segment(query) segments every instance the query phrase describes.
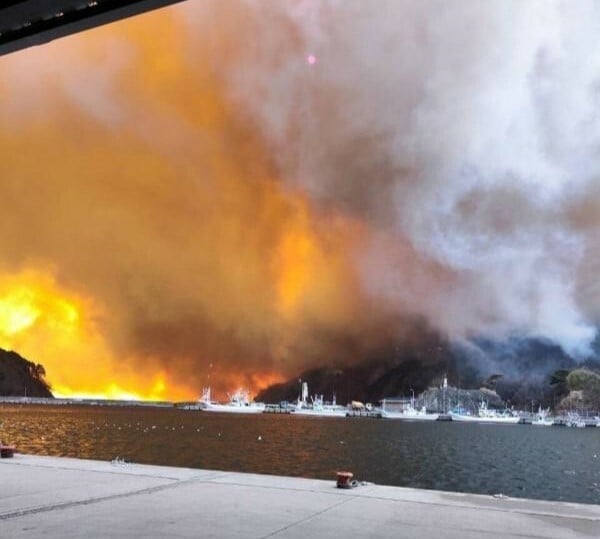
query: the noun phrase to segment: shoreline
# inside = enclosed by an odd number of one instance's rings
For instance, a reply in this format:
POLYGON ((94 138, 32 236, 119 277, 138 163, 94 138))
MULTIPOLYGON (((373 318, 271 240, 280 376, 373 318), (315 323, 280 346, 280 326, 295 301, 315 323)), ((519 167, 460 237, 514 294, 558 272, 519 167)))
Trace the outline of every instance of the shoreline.
POLYGON ((0 396, 0 405, 29 405, 52 406, 86 406, 109 407, 145 407, 168 408, 176 408, 176 403, 169 401, 154 401, 132 400, 106 399, 73 398, 43 397, 0 396))
POLYGON ((181 537, 344 537, 440 537, 473 538, 488 535, 495 537, 549 537, 558 539, 593 536, 600 528, 600 505, 558 502, 426 490, 369 484, 348 490, 336 489, 334 476, 330 481, 243 473, 16 454, 14 458, 0 460, 2 487, 0 491, 0 537, 60 537, 99 536, 139 537, 164 537, 174 535, 181 537))
MULTIPOLYGON (((78 406, 94 408, 154 408, 167 409, 190 412, 213 413, 226 413, 221 411, 213 411, 207 412, 200 409, 196 403, 188 402, 123 400, 99 399, 88 399, 0 396, 0 406, 37 406, 74 407, 78 406)), ((419 422, 425 420, 416 416, 405 417, 387 416, 379 409, 364 411, 348 409, 346 416, 328 416, 296 414, 289 410, 275 410, 267 408, 263 411, 255 415, 282 415, 319 418, 338 419, 342 418, 379 419, 390 421, 419 422)), ((558 415, 551 418, 553 422, 550 426, 557 427, 573 426, 591 428, 600 427, 600 422, 597 417, 581 417, 579 425, 570 424, 570 419, 564 415, 558 415)), ((467 421, 471 423, 502 425, 532 425, 532 418, 523 416, 517 422, 505 423, 493 421, 479 420, 467 421)), ((465 423, 465 421, 454 420, 450 414, 439 413, 438 418, 434 421, 443 422, 465 423)), ((227 415, 246 415, 235 412, 227 412, 227 415)))

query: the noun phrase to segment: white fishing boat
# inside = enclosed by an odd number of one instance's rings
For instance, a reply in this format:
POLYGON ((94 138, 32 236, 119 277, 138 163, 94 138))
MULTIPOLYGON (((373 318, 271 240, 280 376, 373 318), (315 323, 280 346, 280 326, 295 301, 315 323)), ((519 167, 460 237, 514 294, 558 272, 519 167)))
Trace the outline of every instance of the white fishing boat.
POLYGON ((335 393, 331 403, 324 403, 324 395, 314 395, 309 402, 308 395, 308 385, 303 381, 300 395, 296 405, 292 410, 292 414, 300 416, 327 417, 346 417, 347 411, 345 407, 337 405, 335 393))
POLYGON ((532 426, 551 426, 554 424, 554 420, 547 417, 549 409, 543 410, 540 405, 539 409, 537 414, 532 421, 532 426))
POLYGON ((515 424, 519 423, 520 419, 518 416, 513 416, 509 410, 505 410, 500 412, 488 408, 486 402, 482 401, 478 409, 478 415, 472 415, 467 413, 462 409, 457 409, 450 411, 450 415, 453 421, 462 422, 483 423, 506 424, 515 424))
POLYGON ((296 408, 291 411, 295 415, 302 416, 325 417, 339 417, 341 418, 346 417, 347 411, 345 407, 333 404, 313 403, 311 407, 296 408))
POLYGON ((248 391, 241 389, 229 396, 229 402, 225 403, 219 403, 211 400, 211 390, 210 387, 203 389, 203 394, 199 401, 200 410, 207 412, 242 413, 243 414, 262 413, 265 408, 265 403, 257 403, 252 401, 248 391))
POLYGON ((567 427, 576 428, 584 428, 586 427, 586 423, 578 414, 574 413, 570 413, 567 417, 567 420, 565 424, 567 427))
POLYGON ((382 407, 382 414, 383 418, 416 421, 436 421, 440 414, 427 412, 425 405, 419 409, 415 407, 414 395, 409 405, 404 409, 400 411, 392 411, 386 410, 386 400, 381 401, 382 407))

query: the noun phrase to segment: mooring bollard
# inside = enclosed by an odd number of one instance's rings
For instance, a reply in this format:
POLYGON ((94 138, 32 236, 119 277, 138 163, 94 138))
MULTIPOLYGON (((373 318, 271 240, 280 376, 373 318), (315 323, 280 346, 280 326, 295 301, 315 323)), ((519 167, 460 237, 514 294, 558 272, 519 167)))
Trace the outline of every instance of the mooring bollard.
POLYGON ((0 442, 0 458, 11 458, 14 456, 15 446, 10 446, 4 445, 0 442))
POLYGON ((348 489, 352 488, 352 483, 353 473, 346 471, 337 472, 337 488, 343 488, 348 489))

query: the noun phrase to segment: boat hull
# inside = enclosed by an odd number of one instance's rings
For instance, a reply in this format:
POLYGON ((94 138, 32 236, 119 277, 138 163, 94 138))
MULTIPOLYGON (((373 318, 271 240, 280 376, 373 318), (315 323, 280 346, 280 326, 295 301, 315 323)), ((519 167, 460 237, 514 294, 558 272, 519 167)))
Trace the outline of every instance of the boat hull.
POLYGON ((391 419, 407 421, 435 421, 439 418, 439 414, 428 414, 430 413, 422 414, 405 414, 401 412, 384 412, 383 417, 387 419, 391 419))
POLYGON ((264 412, 264 407, 254 406, 239 406, 227 405, 211 404, 200 407, 203 412, 233 413, 240 414, 258 414, 264 412))
POLYGON ((463 415, 451 414, 452 421, 460 422, 473 423, 505 424, 518 424, 521 418, 517 417, 491 417, 469 416, 463 415))
POLYGON ((554 422, 555 421, 549 420, 537 420, 530 423, 534 426, 553 426, 554 422))
POLYGON ((309 410, 293 410, 292 413, 293 415, 310 417, 324 417, 341 418, 345 418, 347 411, 345 410, 309 410))

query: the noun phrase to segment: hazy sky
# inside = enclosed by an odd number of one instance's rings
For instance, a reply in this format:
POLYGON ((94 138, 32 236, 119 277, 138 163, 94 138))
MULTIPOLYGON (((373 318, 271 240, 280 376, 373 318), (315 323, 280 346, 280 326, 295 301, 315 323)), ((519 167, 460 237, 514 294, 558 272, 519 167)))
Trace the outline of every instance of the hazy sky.
POLYGON ((60 393, 136 394, 147 397, 195 398, 211 373, 211 382, 222 391, 240 383, 256 388, 321 363, 360 360, 391 345, 415 338, 415 328, 425 324, 456 343, 482 336, 500 341, 516 336, 549 338, 577 358, 587 357, 600 316, 600 181, 596 178, 600 157, 600 5, 590 2, 562 2, 232 1, 189 2, 0 58, 0 344, 46 365, 49 379, 60 393))

